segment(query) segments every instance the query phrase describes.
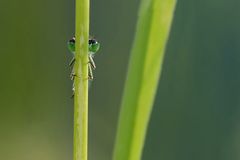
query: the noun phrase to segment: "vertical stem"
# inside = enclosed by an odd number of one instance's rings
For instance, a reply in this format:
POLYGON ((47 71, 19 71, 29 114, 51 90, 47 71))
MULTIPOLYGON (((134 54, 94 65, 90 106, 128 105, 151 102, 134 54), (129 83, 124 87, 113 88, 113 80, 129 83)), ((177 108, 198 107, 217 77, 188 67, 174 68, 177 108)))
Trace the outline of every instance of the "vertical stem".
POLYGON ((74 154, 74 160, 87 160, 88 137, 88 64, 88 47, 89 25, 89 0, 76 0, 76 26, 75 30, 76 42, 76 50, 75 57, 76 55, 75 68, 75 72, 76 76, 74 82, 75 86, 74 107, 74 148, 73 146, 74 154))

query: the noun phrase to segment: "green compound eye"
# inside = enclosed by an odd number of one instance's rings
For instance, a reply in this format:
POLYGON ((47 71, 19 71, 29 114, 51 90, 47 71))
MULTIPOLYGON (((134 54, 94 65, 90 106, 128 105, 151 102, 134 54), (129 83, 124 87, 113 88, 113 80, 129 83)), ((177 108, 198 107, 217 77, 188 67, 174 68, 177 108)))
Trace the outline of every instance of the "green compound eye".
MULTIPOLYGON (((89 39, 88 44, 88 49, 90 53, 91 51, 91 54, 95 54, 99 49, 100 47, 100 43, 97 43, 99 42, 95 39, 89 39)), ((75 52, 75 37, 73 37, 73 38, 69 40, 67 46, 68 44, 68 48, 70 52, 74 54, 75 52)))
POLYGON ((100 46, 100 45, 97 41, 96 39, 89 39, 89 52, 92 52, 93 54, 97 52, 99 50, 100 46))
POLYGON ((74 53, 75 51, 75 37, 73 37, 70 41, 69 39, 67 46, 68 44, 68 48, 70 52, 74 53))

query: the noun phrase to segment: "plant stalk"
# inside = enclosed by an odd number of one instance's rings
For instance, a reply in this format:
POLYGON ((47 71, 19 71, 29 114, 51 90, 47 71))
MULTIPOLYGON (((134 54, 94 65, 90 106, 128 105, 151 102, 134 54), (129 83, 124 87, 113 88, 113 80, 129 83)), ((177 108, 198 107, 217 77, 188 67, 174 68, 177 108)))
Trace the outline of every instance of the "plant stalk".
POLYGON ((88 150, 88 47, 89 25, 89 7, 90 3, 89 0, 76 0, 76 13, 75 18, 76 22, 75 33, 75 43, 76 47, 75 54, 76 62, 75 60, 74 70, 76 75, 74 81, 75 92, 74 95, 74 129, 73 160, 87 160, 88 156, 87 154, 88 150))

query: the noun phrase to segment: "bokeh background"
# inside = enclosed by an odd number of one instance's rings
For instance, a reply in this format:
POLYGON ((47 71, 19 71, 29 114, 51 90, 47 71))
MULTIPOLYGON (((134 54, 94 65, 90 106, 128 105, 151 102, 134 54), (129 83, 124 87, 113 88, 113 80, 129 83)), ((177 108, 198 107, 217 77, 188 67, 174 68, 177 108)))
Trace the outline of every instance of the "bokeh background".
MULTIPOLYGON (((177 6, 165 58, 162 76, 160 81, 144 149, 142 160, 240 160, 240 154, 240 19, 240 0, 179 0, 177 6)), ((73 102, 71 98, 71 84, 68 65, 72 55, 67 51, 66 42, 74 35, 74 16, 75 10, 74 1, 60 0, 43 0, 39 1, 27 0, 0 0, 0 7, 0 145, 0 160, 72 160, 73 110, 73 102)), ((91 34, 100 41, 102 47, 99 53, 95 58, 97 68, 89 97, 89 160, 111 160, 117 121, 130 52, 136 23, 139 0, 107 0, 101 1, 91 0, 91 34)))

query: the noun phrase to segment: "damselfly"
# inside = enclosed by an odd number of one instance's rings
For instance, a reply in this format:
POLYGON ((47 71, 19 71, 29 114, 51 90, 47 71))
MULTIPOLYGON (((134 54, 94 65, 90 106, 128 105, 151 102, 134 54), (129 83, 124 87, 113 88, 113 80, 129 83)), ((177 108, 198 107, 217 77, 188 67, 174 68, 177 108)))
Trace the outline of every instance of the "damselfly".
MULTIPOLYGON (((88 78, 89 80, 93 80, 93 70, 97 69, 96 68, 96 66, 94 60, 94 55, 96 54, 100 47, 100 43, 94 38, 89 38, 88 45, 88 61, 89 59, 88 64, 88 78)), ((69 51, 73 54, 73 57, 69 64, 69 65, 72 69, 70 77, 71 77, 71 80, 74 80, 74 78, 76 75, 74 71, 75 57, 75 37, 74 37, 68 41, 68 47, 69 51)), ((73 86, 73 90, 74 92, 74 88, 73 86)))

